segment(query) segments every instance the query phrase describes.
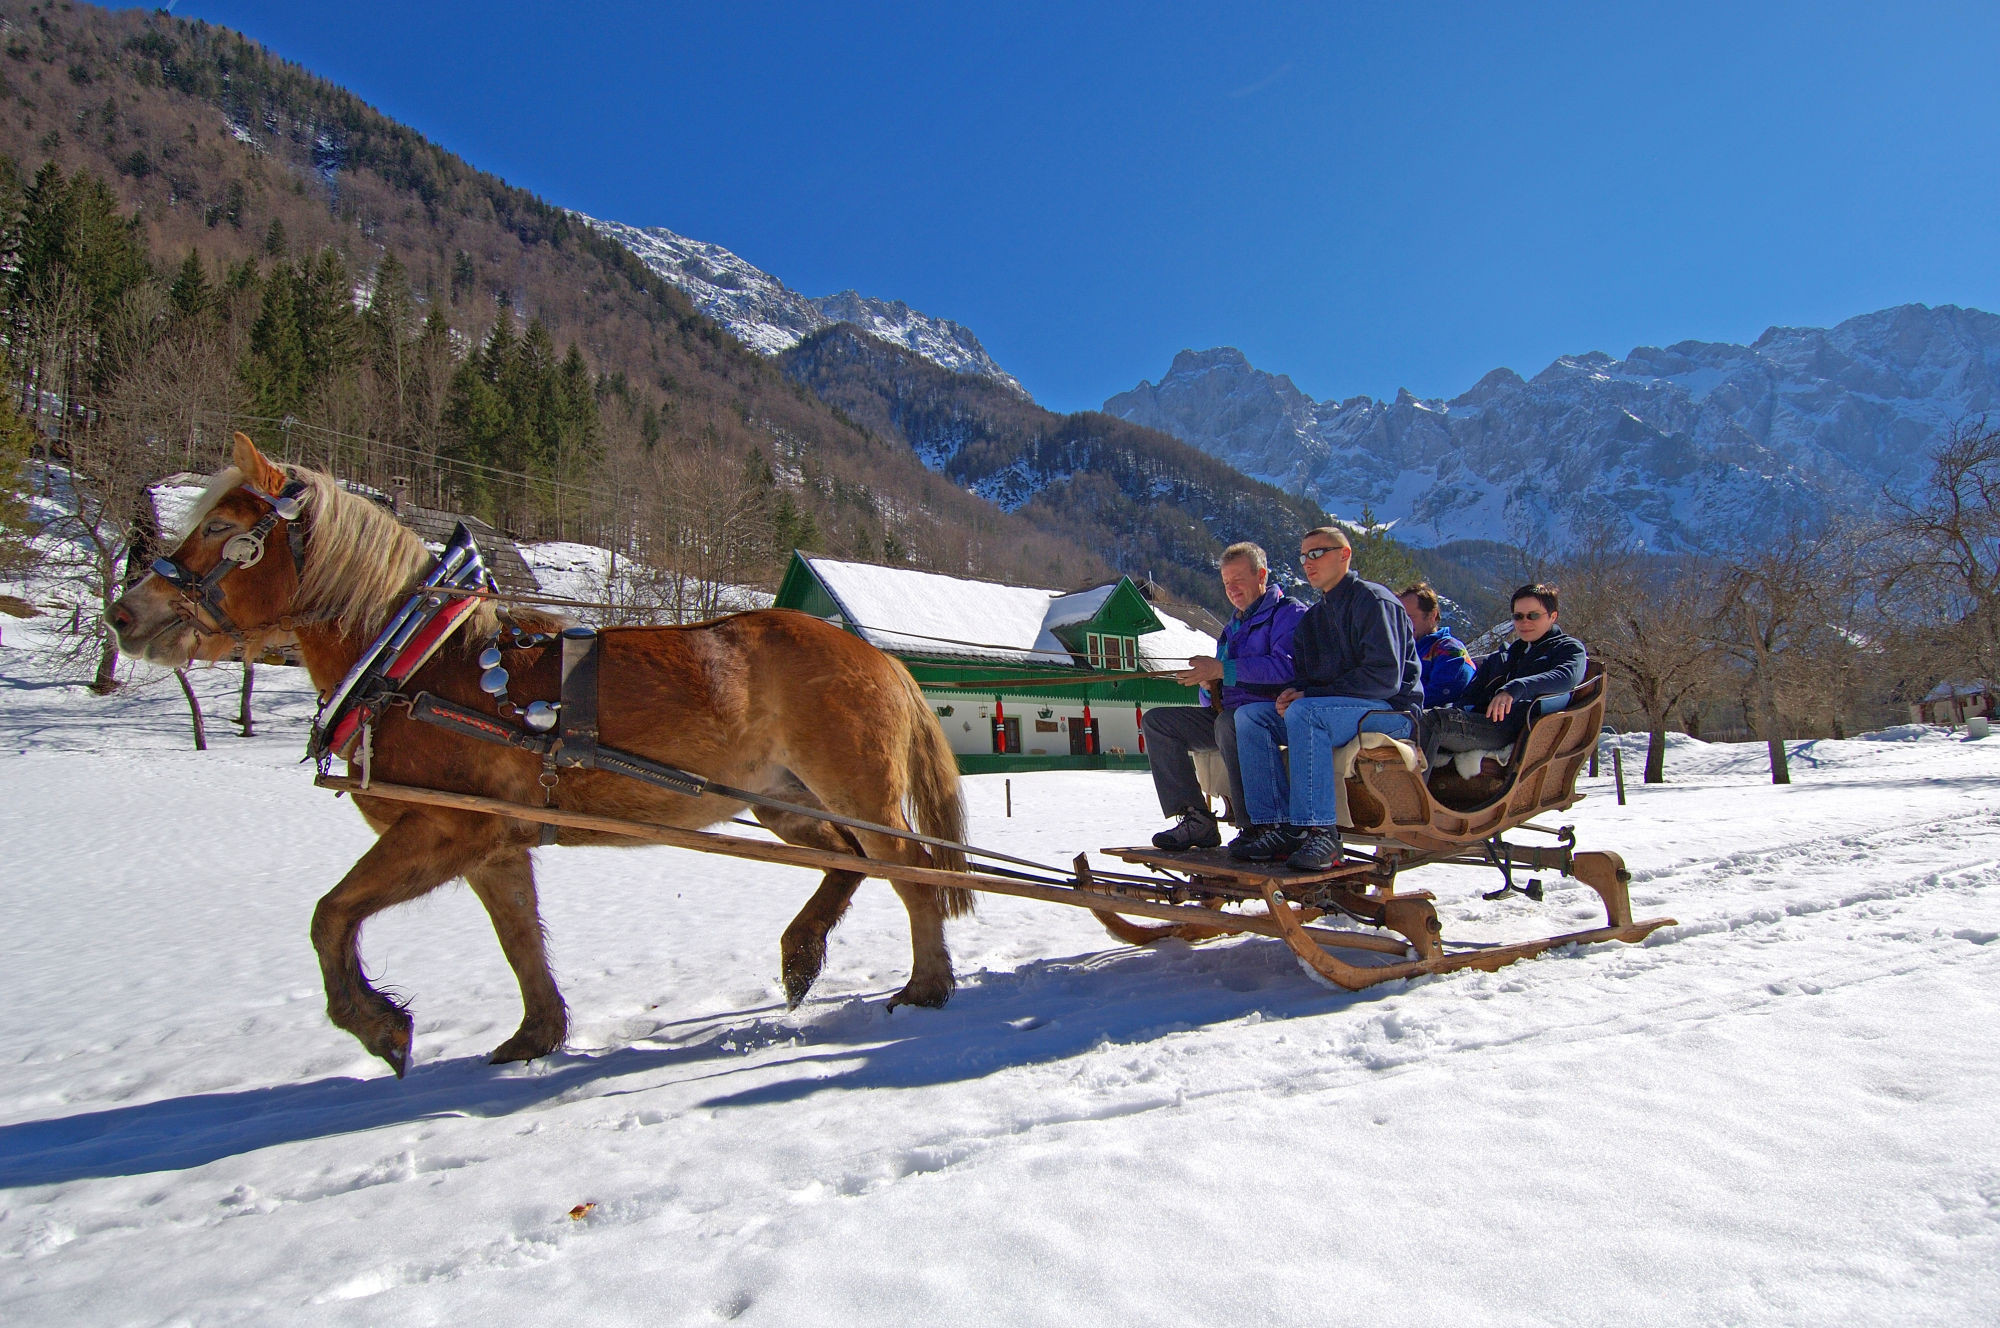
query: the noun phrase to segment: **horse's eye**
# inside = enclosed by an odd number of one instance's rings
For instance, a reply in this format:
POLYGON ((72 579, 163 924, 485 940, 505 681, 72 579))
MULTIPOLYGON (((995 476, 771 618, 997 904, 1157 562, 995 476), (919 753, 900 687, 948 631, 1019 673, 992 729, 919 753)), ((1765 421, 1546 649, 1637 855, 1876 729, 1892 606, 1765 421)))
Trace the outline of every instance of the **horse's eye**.
POLYGON ((215 536, 227 533, 233 528, 231 522, 218 520, 207 524, 204 530, 205 535, 215 536))

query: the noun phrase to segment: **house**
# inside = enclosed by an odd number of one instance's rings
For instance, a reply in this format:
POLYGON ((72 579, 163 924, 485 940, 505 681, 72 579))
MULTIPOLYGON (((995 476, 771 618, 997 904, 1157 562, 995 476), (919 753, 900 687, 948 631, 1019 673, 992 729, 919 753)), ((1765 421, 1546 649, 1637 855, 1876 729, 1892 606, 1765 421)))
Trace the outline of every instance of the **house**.
POLYGON ((1910 707, 1912 719, 1915 723, 1954 725, 1963 723, 1970 717, 1996 717, 1995 685, 1984 678, 1966 681, 1941 681, 1919 701, 1910 707))
POLYGON ((1058 769, 1146 768, 1139 718, 1150 706, 1196 704, 1196 690, 1146 673, 1182 668, 1189 657, 1216 653, 1215 639, 1152 604, 1130 578, 1075 592, 1006 585, 901 568, 793 554, 774 603, 833 621, 903 661, 932 703, 964 773, 1058 769), (1078 682, 1073 679, 1107 673, 1134 676, 1078 682))

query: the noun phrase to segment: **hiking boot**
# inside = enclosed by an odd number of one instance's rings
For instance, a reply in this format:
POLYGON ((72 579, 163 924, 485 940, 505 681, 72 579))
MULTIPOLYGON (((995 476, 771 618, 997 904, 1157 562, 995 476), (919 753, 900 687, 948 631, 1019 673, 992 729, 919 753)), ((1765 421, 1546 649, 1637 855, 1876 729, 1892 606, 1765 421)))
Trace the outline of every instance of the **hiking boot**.
POLYGON ((1165 850, 1176 851, 1219 847, 1221 840, 1218 825, 1213 817, 1199 811, 1189 810, 1183 814, 1176 825, 1153 836, 1152 841, 1155 847, 1165 850))
POLYGON ((1230 844, 1229 855, 1234 859, 1247 862, 1268 862, 1283 859, 1296 850, 1300 841, 1300 834, 1291 827, 1284 825, 1253 826, 1230 844))
POLYGON ((1286 867, 1302 871, 1327 871, 1342 860, 1342 840, 1338 828, 1331 826, 1315 826, 1305 828, 1304 837, 1286 860, 1286 867))

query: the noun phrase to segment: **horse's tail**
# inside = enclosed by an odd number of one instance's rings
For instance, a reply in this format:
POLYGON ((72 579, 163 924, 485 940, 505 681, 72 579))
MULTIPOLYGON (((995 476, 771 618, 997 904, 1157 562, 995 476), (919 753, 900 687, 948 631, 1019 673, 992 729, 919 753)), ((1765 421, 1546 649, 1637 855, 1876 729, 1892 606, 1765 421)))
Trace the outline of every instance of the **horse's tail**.
MULTIPOLYGON (((899 661, 892 661, 903 684, 912 714, 907 758, 915 829, 924 835, 963 843, 965 831, 965 817, 955 757, 940 724, 918 684, 899 661)), ((941 887, 941 905, 947 917, 965 916, 975 911, 976 893, 961 887, 941 887)), ((968 866, 962 850, 926 846, 934 867, 941 870, 963 872, 968 866)))

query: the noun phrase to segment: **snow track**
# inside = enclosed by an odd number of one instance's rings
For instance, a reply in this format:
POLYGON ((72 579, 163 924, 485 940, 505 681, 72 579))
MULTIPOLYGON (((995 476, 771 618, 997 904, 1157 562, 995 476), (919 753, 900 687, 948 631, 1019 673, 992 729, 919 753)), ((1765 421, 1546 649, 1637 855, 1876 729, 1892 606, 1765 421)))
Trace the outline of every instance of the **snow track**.
MULTIPOLYGON (((891 892, 871 882, 838 932, 814 999, 787 1012, 775 981, 778 932, 815 882, 807 873, 665 850, 557 850, 538 855, 545 913, 575 1028, 567 1052, 523 1068, 483 1063, 519 1017, 512 981, 470 893, 455 887, 369 924, 366 964, 414 1002, 417 1060, 400 1083, 326 1022, 306 928, 312 904, 370 841, 352 808, 312 789, 296 758, 309 697, 285 670, 266 671, 256 740, 213 720, 235 678, 210 672, 212 751, 192 754, 172 686, 101 699, 46 684, 11 622, 0 658, 0 967, 10 996, 0 1009, 0 1319, 10 1323, 715 1323, 1328 1323, 1456 1320, 1471 1324, 1977 1322, 2000 1303, 2000 943, 2000 748, 1929 731, 1802 746, 1796 786, 1763 783, 1760 748, 1674 744, 1666 788, 1637 786, 1621 809, 1602 780, 1573 812, 1580 846, 1625 854, 1637 912, 1680 919, 1642 945, 1572 948, 1508 967, 1333 994, 1306 980, 1278 941, 1119 948, 1082 912, 996 897, 950 933, 962 986, 945 1010, 882 1012, 908 961, 907 926, 891 892), (271 847, 218 872, 200 827, 208 817, 271 847)), ((1057 859, 1157 828, 1143 775, 1056 773, 1015 777, 1010 821, 997 777, 967 781, 974 838, 1024 856, 1057 859)), ((1452 939, 1511 940, 1598 917, 1591 891, 1553 879, 1545 903, 1481 900, 1490 871, 1425 870, 1452 939)))

